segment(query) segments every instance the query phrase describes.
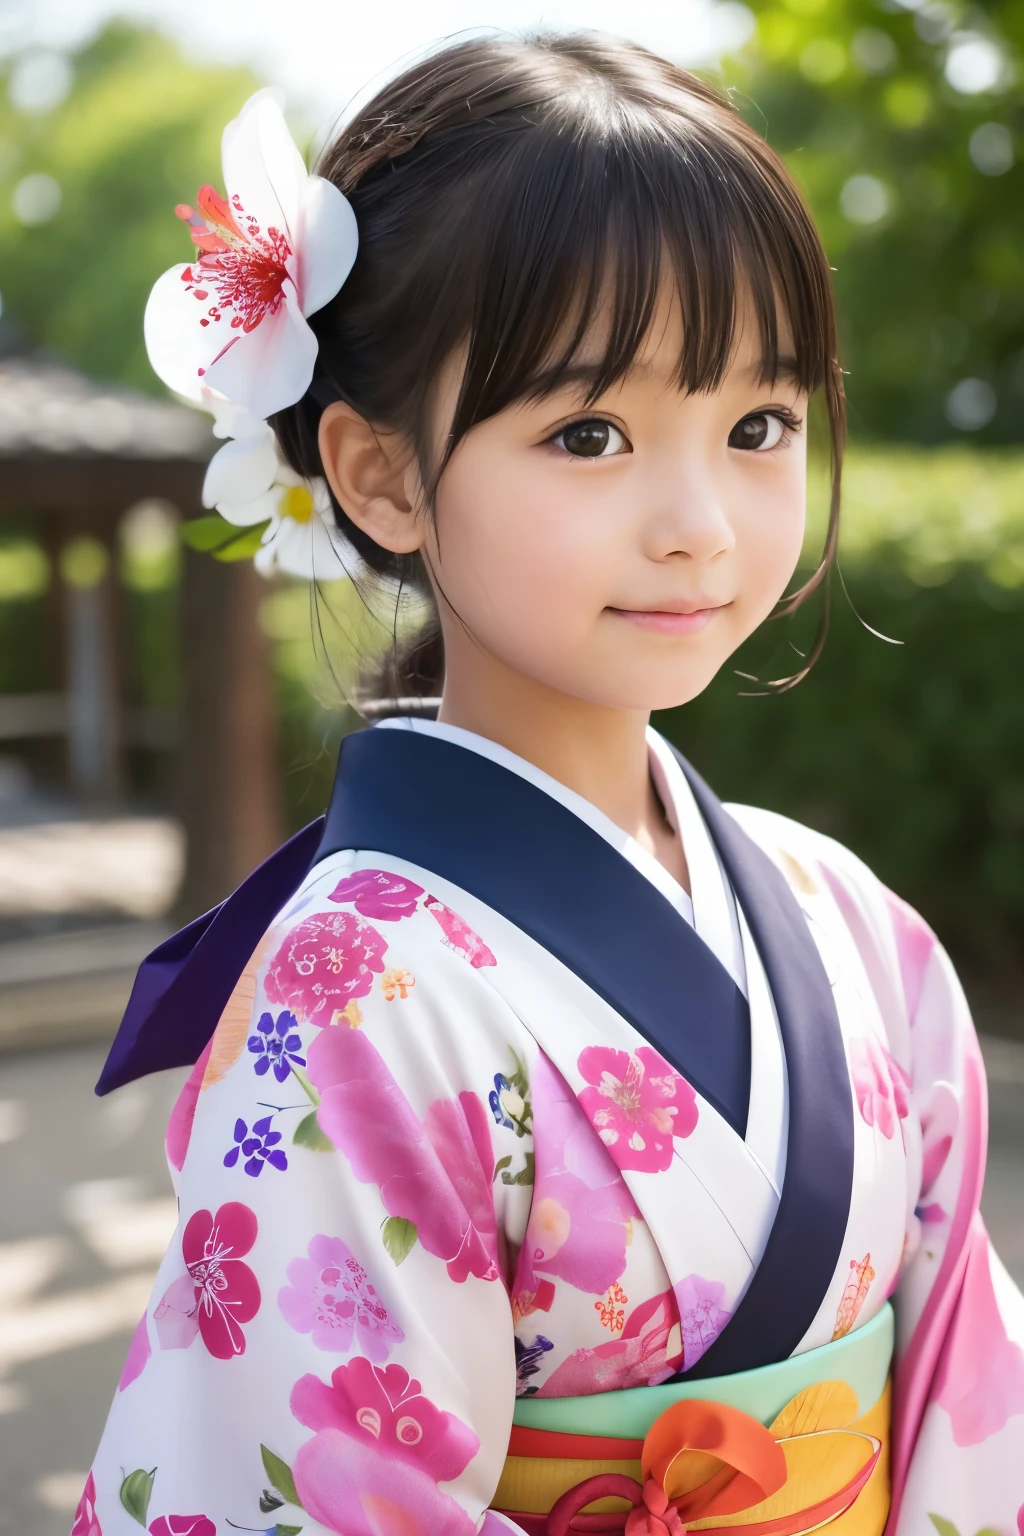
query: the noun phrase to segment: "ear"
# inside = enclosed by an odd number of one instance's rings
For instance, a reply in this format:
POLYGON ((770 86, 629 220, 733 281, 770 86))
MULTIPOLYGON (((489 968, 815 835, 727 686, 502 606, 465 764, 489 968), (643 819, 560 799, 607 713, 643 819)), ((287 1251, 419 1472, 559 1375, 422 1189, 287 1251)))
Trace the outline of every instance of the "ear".
POLYGON ((334 402, 325 409, 320 422, 318 440, 324 472, 334 494, 347 516, 378 545, 397 554, 409 554, 421 547, 425 536, 424 520, 417 512, 419 478, 413 457, 398 435, 377 431, 347 403, 334 402))

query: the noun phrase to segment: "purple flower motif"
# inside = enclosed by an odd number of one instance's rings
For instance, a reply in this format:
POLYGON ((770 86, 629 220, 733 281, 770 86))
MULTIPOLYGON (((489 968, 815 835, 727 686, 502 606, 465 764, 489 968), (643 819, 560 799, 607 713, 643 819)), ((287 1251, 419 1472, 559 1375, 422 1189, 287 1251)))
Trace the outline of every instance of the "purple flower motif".
POLYGON ((285 1009, 278 1016, 276 1025, 269 1011, 263 1013, 256 1027, 257 1033, 248 1038, 248 1049, 257 1059, 254 1065, 255 1075, 264 1076, 272 1066, 278 1083, 284 1083, 289 1076, 292 1062, 299 1066, 305 1066, 305 1058, 297 1053, 302 1050, 302 1040, 296 1031, 297 1023, 294 1013, 285 1009))
POLYGON ((543 1355, 554 1348, 554 1343, 541 1334, 537 1334, 531 1344, 524 1343, 518 1336, 514 1337, 518 1396, 531 1396, 537 1393, 538 1387, 529 1385, 529 1378, 540 1372, 543 1355))
POLYGON ((273 1115, 268 1115, 253 1124, 251 1134, 244 1119, 236 1119, 233 1136, 235 1144, 225 1155, 223 1161, 225 1167, 235 1167, 241 1153, 247 1160, 244 1165, 245 1173, 256 1178, 261 1172, 265 1161, 282 1172, 288 1168, 287 1154, 276 1146, 282 1140, 281 1133, 271 1130, 273 1115))

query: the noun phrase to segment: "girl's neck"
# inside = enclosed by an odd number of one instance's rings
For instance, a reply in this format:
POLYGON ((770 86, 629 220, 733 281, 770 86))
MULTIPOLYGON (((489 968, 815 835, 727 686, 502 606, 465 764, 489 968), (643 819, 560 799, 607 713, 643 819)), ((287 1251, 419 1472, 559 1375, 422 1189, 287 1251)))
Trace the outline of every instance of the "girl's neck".
POLYGON ((477 733, 515 753, 590 802, 661 861, 684 888, 688 888, 687 866, 679 840, 666 821, 664 811, 651 783, 645 734, 650 715, 645 712, 617 710, 564 694, 503 667, 499 679, 480 657, 468 668, 449 665, 437 720, 477 733), (484 687, 481 672, 491 673, 484 687))

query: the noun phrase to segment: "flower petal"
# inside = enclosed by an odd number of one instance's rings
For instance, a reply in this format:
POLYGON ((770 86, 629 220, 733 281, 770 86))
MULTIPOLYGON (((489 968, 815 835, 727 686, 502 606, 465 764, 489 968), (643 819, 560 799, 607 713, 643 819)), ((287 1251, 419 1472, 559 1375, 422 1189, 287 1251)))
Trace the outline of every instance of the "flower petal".
POLYGON ((267 314, 250 333, 235 331, 233 344, 207 367, 206 382, 229 399, 264 419, 301 399, 311 381, 318 348, 317 340, 300 312, 293 285, 285 280, 280 306, 274 314, 267 314))
POLYGON ((273 225, 284 233, 294 252, 301 232, 300 209, 301 193, 308 176, 306 166, 290 134, 283 115, 281 94, 271 87, 256 92, 243 106, 238 116, 226 126, 222 139, 222 158, 224 178, 229 201, 237 197, 246 215, 255 218, 264 232, 273 225))
POLYGON ((298 232, 297 258, 297 285, 302 312, 306 317, 322 308, 339 290, 350 273, 358 248, 358 230, 354 212, 347 199, 334 184, 319 176, 309 176, 301 192, 301 226, 298 232))
MULTIPOLYGON (((263 495, 273 485, 278 463, 274 434, 266 424, 259 434, 237 440, 229 440, 215 453, 208 466, 202 490, 203 505, 208 508, 224 502, 234 505, 246 504, 263 495)), ((244 521, 253 522, 262 520, 257 516, 244 521)))
POLYGON ((214 349, 200 322, 204 310, 188 289, 182 274, 190 269, 182 263, 164 273, 154 285, 147 302, 144 318, 144 336, 150 363, 156 373, 169 388, 197 403, 202 403, 203 376, 200 370, 205 369, 214 349))
POLYGON ((251 501, 239 502, 232 500, 217 503, 216 510, 228 522, 238 527, 247 527, 278 517, 281 495, 280 489, 275 486, 264 494, 251 501))

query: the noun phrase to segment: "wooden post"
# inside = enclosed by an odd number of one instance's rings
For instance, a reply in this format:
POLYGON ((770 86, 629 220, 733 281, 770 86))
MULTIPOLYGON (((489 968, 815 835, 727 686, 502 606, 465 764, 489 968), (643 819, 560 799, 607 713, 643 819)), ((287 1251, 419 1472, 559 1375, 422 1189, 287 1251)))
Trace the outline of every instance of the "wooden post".
POLYGON ((187 550, 182 579, 182 671, 180 808, 186 831, 186 872, 179 903, 179 916, 189 918, 222 900, 285 836, 276 754, 274 706, 267 640, 258 625, 258 601, 267 588, 248 561, 229 565, 187 550))

